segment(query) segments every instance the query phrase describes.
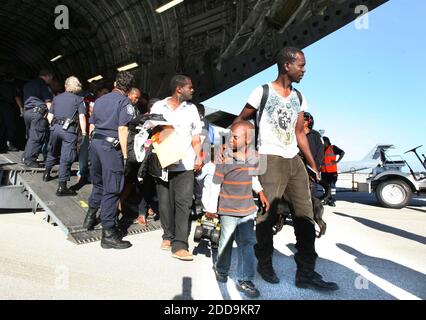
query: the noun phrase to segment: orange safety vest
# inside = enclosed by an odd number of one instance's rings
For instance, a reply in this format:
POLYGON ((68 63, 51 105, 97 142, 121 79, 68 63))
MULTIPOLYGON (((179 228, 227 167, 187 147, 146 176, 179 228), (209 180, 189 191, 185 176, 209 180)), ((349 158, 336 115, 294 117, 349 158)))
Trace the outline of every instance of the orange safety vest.
POLYGON ((324 159, 323 164, 321 167, 321 171, 324 173, 337 173, 337 166, 333 161, 335 162, 336 160, 336 155, 334 152, 332 145, 330 145, 326 150, 324 155, 324 159))

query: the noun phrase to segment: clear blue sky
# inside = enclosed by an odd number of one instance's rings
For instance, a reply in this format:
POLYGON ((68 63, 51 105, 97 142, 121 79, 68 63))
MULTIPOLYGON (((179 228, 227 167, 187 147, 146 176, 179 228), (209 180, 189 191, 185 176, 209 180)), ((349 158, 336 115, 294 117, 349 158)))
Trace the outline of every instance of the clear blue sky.
MULTIPOLYGON (((426 0, 391 0, 369 13, 369 28, 360 30, 352 23, 304 49, 307 62, 305 78, 297 86, 305 95, 309 104, 309 110, 314 116, 316 130, 323 129, 331 141, 346 152, 345 160, 360 160, 378 143, 391 143, 397 147, 388 154, 399 154, 419 145, 425 145, 419 150, 426 154, 426 45, 425 37, 426 25, 426 0)), ((252 90, 257 86, 276 79, 277 72, 274 66, 203 103, 208 107, 225 110, 232 113, 239 114, 252 90)), ((404 157, 418 169, 420 165, 416 159, 411 156, 404 157)))

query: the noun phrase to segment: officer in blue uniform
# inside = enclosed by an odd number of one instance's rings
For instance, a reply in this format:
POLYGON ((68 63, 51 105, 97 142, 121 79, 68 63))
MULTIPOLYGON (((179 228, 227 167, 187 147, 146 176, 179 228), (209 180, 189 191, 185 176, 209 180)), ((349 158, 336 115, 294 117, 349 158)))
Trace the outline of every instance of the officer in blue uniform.
POLYGON ((26 127, 27 137, 27 142, 23 156, 23 160, 26 166, 38 168, 42 167, 37 161, 38 156, 41 151, 43 144, 46 143, 47 132, 49 124, 46 118, 47 112, 50 107, 53 96, 48 86, 53 81, 53 74, 47 70, 42 70, 39 74, 39 78, 33 80, 27 83, 23 88, 25 113, 24 114, 24 119, 26 127))
POLYGON ((101 209, 101 218, 103 230, 101 244, 102 248, 125 249, 131 247, 131 242, 123 241, 116 226, 117 211, 120 194, 124 186, 124 167, 127 160, 127 153, 128 123, 134 118, 135 112, 127 95, 132 86, 133 76, 128 72, 120 72, 117 76, 114 90, 98 99, 95 103, 93 113, 89 122, 92 139, 90 147, 91 173, 93 188, 89 201, 89 209, 83 227, 89 230, 93 229, 96 223, 96 214, 99 208, 101 209))
POLYGON ((3 79, 0 79, 0 153, 10 151, 15 152, 20 150, 13 145, 16 140, 16 135, 18 124, 18 115, 22 111, 18 111, 22 106, 22 102, 17 89, 14 83, 13 75, 6 74, 3 79))
POLYGON ((67 183, 70 179, 71 167, 76 158, 76 151, 78 126, 81 128, 83 135, 86 135, 86 120, 85 122, 86 107, 82 97, 76 95, 81 91, 82 86, 79 80, 75 77, 69 77, 65 83, 65 92, 59 95, 54 98, 48 115, 48 119, 51 124, 51 129, 47 159, 45 165, 46 169, 42 179, 46 182, 51 179, 50 172, 60 156, 59 179, 59 185, 56 196, 76 196, 76 192, 67 188, 67 183))

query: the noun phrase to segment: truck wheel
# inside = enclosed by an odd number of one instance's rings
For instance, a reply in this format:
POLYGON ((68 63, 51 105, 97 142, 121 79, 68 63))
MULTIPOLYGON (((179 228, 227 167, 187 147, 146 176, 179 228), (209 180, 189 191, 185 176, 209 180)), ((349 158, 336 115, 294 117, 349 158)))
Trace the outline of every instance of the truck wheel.
POLYGON ((197 226, 195 230, 194 237, 194 242, 200 242, 203 234, 203 231, 202 226, 197 226))
POLYGON ((383 182, 379 184, 375 191, 376 197, 382 206, 389 208, 400 209, 406 206, 410 201, 412 197, 412 191, 409 185, 405 182, 401 180, 389 180, 383 182))

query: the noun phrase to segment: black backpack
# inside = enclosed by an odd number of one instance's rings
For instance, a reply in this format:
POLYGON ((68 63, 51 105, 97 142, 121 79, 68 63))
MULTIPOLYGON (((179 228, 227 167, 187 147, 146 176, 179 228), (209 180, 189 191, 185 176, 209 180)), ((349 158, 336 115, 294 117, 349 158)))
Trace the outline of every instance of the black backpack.
MULTIPOLYGON (((270 85, 266 84, 262 86, 263 90, 262 98, 260 104, 259 109, 255 117, 255 142, 256 150, 258 150, 258 144, 259 126, 264 109, 269 96, 269 86, 270 85)), ((293 88, 296 92, 298 96, 300 105, 301 106, 303 102, 303 97, 301 93, 301 92, 294 88, 293 88)))

